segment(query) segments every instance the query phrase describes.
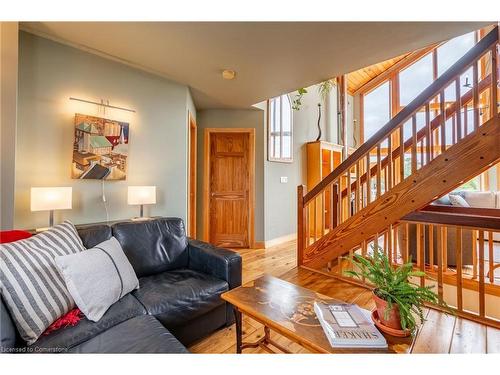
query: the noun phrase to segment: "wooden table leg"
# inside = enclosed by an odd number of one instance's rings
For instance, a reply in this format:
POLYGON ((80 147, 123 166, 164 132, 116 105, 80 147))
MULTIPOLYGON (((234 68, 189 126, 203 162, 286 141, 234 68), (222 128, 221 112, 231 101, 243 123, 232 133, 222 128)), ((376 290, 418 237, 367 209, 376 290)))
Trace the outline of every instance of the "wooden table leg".
POLYGON ((242 315, 240 311, 236 308, 233 308, 235 316, 236 332, 236 353, 241 355, 242 351, 242 315))

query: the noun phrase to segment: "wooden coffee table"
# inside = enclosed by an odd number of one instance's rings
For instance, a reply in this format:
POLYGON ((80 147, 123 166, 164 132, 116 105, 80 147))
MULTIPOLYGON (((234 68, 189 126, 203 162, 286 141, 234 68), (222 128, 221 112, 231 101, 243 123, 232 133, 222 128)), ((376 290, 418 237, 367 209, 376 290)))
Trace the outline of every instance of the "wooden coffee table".
POLYGON ((221 298, 233 305, 236 319, 236 353, 241 353, 243 349, 259 347, 269 352, 276 352, 273 347, 284 353, 291 353, 286 348, 271 339, 270 331, 272 330, 299 344, 314 353, 405 353, 409 352, 414 341, 414 337, 400 338, 385 335, 388 345, 388 349, 335 349, 331 347, 316 317, 313 306, 314 301, 322 301, 326 303, 336 303, 340 301, 301 287, 271 276, 265 275, 249 283, 222 294, 221 298), (264 325, 264 336, 256 342, 242 342, 242 313, 264 325))

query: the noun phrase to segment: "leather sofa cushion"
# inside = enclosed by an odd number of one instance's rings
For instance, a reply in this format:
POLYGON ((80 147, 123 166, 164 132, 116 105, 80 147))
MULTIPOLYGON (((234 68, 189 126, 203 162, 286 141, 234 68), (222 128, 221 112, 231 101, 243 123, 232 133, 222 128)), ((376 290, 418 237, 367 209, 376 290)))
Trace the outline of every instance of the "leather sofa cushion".
POLYGON ((193 319, 208 312, 225 302, 220 298, 220 294, 228 290, 228 284, 227 282, 199 272, 187 269, 181 269, 141 278, 140 280, 140 288, 132 293, 144 306, 149 314, 153 315, 163 324, 168 328, 184 324, 193 319))
POLYGON ((145 315, 133 318, 119 324, 87 341, 69 350, 72 353, 188 353, 187 349, 153 317, 145 315))
POLYGON ((5 304, 2 297, 0 297, 0 348, 7 349, 16 347, 17 339, 17 331, 5 304))
POLYGON ((47 335, 43 335, 31 346, 35 348, 60 348, 69 349, 94 337, 106 330, 133 317, 147 314, 141 303, 129 293, 109 308, 109 309, 98 322, 93 322, 85 318, 80 321, 76 326, 71 326, 59 329, 47 335))
POLYGON ((178 218, 160 218, 144 221, 137 221, 117 223, 112 226, 112 235, 117 238, 134 269, 136 273, 137 277, 147 276, 172 269, 182 268, 186 267, 188 263, 187 238, 185 234, 185 228, 182 219, 178 218))
POLYGON ((80 225, 76 226, 79 235, 84 245, 87 249, 91 248, 111 238, 112 234, 110 225, 100 224, 95 225, 80 225))

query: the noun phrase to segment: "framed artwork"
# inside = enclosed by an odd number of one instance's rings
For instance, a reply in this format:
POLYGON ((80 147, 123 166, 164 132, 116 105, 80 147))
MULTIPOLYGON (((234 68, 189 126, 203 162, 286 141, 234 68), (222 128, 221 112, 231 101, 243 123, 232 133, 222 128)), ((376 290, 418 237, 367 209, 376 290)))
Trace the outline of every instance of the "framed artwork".
POLYGON ((72 179, 91 179, 126 180, 129 138, 129 123, 76 113, 74 123, 74 136, 72 166, 72 179))

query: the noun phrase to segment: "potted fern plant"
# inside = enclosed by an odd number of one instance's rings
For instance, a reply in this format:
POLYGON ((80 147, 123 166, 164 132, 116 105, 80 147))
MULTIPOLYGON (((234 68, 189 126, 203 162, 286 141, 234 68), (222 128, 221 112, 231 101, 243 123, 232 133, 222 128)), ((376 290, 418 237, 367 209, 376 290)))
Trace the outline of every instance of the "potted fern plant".
POLYGON ((413 270, 413 264, 411 260, 407 263, 393 267, 380 247, 373 247, 373 257, 369 259, 356 254, 350 259, 357 270, 347 270, 343 272, 348 276, 366 280, 373 284, 373 298, 376 305, 376 314, 381 325, 381 330, 387 327, 386 333, 396 334, 401 336, 408 335, 414 331, 417 325, 417 317, 421 324, 424 320, 423 305, 427 302, 448 308, 445 302, 427 286, 421 286, 411 282, 409 278, 425 276, 425 272, 413 270))

